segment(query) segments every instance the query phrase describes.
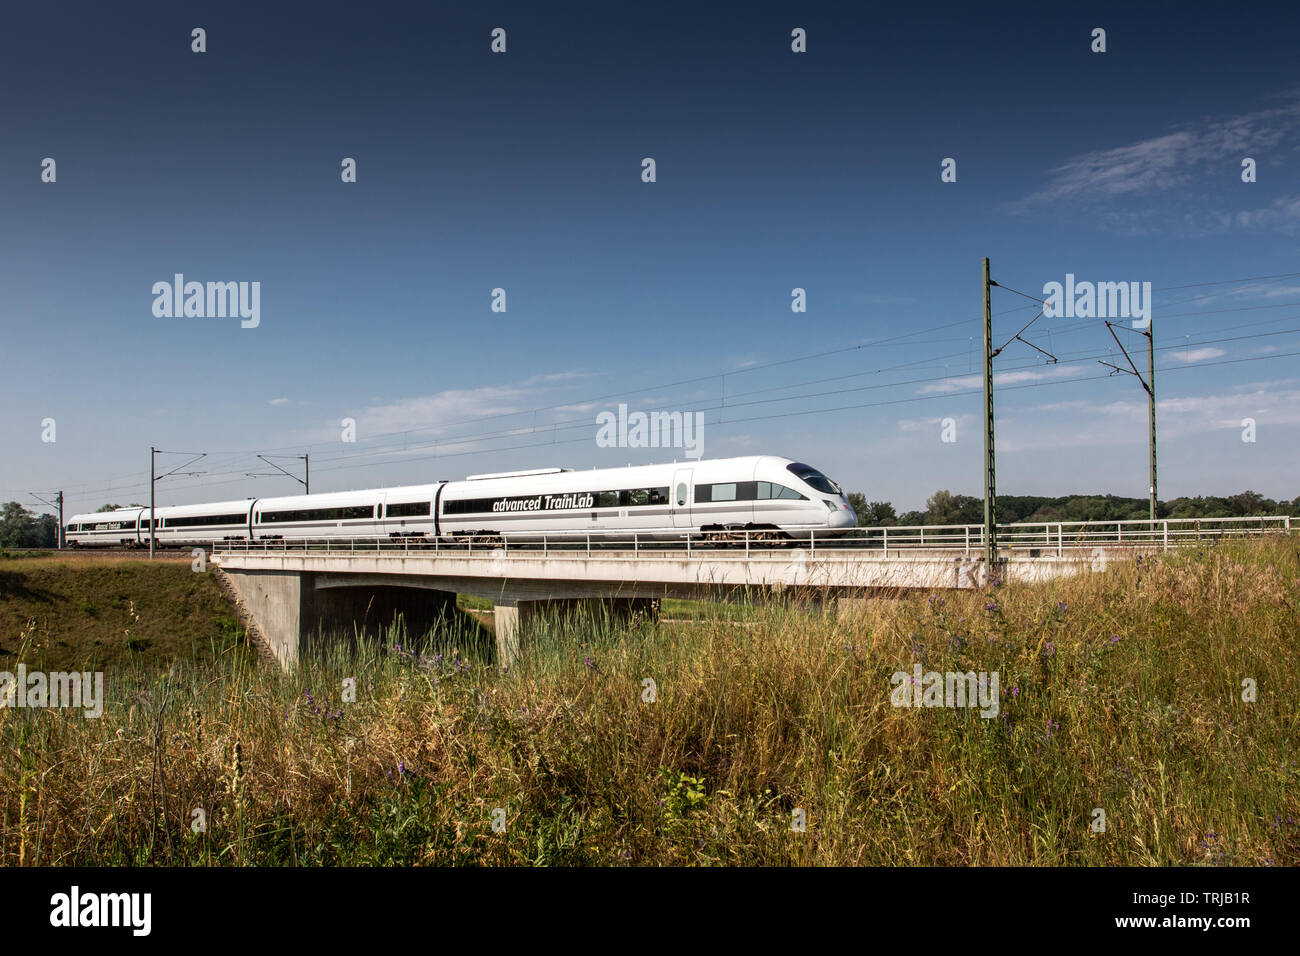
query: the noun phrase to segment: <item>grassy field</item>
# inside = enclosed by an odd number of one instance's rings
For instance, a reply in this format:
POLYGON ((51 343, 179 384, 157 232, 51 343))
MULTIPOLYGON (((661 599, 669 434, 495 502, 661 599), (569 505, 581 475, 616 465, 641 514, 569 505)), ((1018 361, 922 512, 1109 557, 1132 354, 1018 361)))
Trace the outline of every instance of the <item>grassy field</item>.
POLYGON ((1300 865, 1300 541, 1294 538, 1210 546, 1056 583, 872 601, 858 618, 787 604, 713 615, 687 604, 665 608, 665 621, 619 626, 597 622, 544 629, 508 675, 495 668, 489 645, 466 629, 417 647, 401 632, 284 675, 260 665, 234 633, 175 628, 176 616, 220 599, 212 582, 181 565, 60 568, 48 560, 5 564, 1 638, 9 670, 17 647, 30 665, 72 651, 76 618, 52 613, 47 637, 22 637, 36 601, 74 608, 86 593, 98 612, 82 621, 105 670, 110 705, 97 721, 66 711, 0 710, 0 864, 593 864, 597 865, 840 864, 1300 865), (998 716, 986 720, 974 709, 893 707, 891 674, 922 670, 999 673, 998 716), (115 634, 128 627, 152 643, 130 651, 115 634), (355 680, 355 703, 344 700, 345 679, 355 680), (199 809, 207 831, 193 832, 199 809))
POLYGON ((190 557, 173 554, 152 563, 138 556, 107 554, 26 555, 0 552, 0 669, 13 671, 20 659, 31 669, 56 670, 81 669, 112 671, 126 666, 165 667, 176 658, 209 661, 244 643, 235 614, 211 576, 190 571, 190 557))

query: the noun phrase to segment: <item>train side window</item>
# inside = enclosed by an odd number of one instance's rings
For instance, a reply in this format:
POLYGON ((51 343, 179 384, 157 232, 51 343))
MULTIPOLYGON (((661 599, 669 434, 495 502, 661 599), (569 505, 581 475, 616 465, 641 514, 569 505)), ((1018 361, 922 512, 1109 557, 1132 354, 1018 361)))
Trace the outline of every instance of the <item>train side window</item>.
POLYGON ((713 502, 713 485, 707 484, 695 485, 695 500, 696 504, 705 503, 713 502))
POLYGON ((733 501, 737 500, 737 487, 736 483, 717 483, 712 486, 712 501, 716 502, 733 501))
POLYGON ((806 500, 804 496, 795 490, 779 485, 773 485, 774 490, 776 490, 775 498, 784 499, 806 500))
POLYGON ((601 508, 619 507, 619 491, 605 491, 603 492, 598 492, 596 496, 596 507, 601 508))
POLYGON ((756 495, 756 500, 768 500, 772 498, 772 483, 761 481, 757 482, 756 495))
POLYGON ((664 505, 668 504, 668 487, 657 488, 649 489, 650 496, 649 499, 649 504, 654 505, 664 505))
POLYGON ((639 506, 650 504, 650 495, 651 493, 649 489, 636 489, 628 492, 628 505, 639 506))
POLYGON ((688 488, 686 483, 680 483, 677 487, 677 506, 686 506, 688 488))

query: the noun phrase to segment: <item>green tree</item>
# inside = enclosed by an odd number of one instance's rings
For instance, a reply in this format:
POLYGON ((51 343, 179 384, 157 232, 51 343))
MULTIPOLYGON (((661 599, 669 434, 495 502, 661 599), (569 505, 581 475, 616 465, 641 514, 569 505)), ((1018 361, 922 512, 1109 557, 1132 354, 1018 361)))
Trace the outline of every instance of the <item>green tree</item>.
POLYGON ((864 493, 856 492, 849 492, 846 496, 848 501, 858 518, 858 524, 861 525, 868 523, 865 518, 868 506, 864 493))
POLYGON ((55 548, 58 544, 58 521, 55 515, 42 513, 36 516, 37 532, 37 540, 36 547, 45 548, 55 548))
POLYGON ((37 516, 26 509, 18 502, 11 501, 4 504, 3 509, 0 513, 0 547, 13 548, 38 547, 42 546, 43 530, 37 516))
POLYGON ((874 526, 886 526, 897 523, 898 516, 891 502, 874 501, 867 504, 865 521, 860 515, 860 522, 874 526))
POLYGON ((954 495, 945 489, 935 492, 927 501, 924 524, 936 525, 976 524, 982 520, 982 500, 965 495, 954 495))
POLYGON ((877 501, 869 502, 861 492, 850 492, 847 497, 856 514, 858 530, 850 533, 850 537, 870 537, 871 533, 863 529, 892 525, 897 523, 897 515, 891 503, 877 501))

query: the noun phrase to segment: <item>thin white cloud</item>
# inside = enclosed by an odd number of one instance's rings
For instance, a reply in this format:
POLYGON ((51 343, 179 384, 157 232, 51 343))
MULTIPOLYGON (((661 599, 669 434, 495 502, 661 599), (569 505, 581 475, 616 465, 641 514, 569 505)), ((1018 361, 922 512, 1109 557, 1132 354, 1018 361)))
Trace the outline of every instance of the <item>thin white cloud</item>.
POLYGON ((1207 430, 1211 428, 1239 427, 1242 417, 1253 417, 1271 424, 1300 424, 1300 388, 1293 387, 1280 389, 1262 382, 1259 387, 1246 391, 1198 396, 1187 396, 1157 401, 1157 417, 1164 416, 1182 425, 1193 426, 1190 430, 1207 430))
MULTIPOLYGON (((1201 181, 1240 176, 1242 159, 1250 156, 1262 165, 1267 155, 1295 149, 1300 142, 1300 90, 1285 93, 1283 105, 1224 119, 1207 118, 1196 124, 1184 124, 1130 144, 1093 150, 1068 159, 1049 170, 1043 187, 1004 208, 1012 214, 1026 214, 1047 210, 1058 216, 1064 207, 1087 212, 1091 221, 1104 230, 1136 235, 1168 228, 1191 234, 1208 234, 1232 230, 1300 231, 1300 196, 1287 195, 1273 199, 1270 205, 1246 209, 1202 208, 1190 213, 1174 193, 1201 181)), ((1250 192, 1237 193, 1247 199, 1250 192)))
MULTIPOLYGON (((1000 386, 1074 377, 1081 374, 1081 369, 1065 366, 1051 366, 1041 370, 1022 370, 995 374, 995 385, 1000 386)), ((923 385, 917 389, 918 394, 940 394, 966 390, 981 387, 983 379, 981 375, 970 375, 950 378, 940 382, 923 385)))
POLYGON ((1274 199, 1271 206, 1258 209, 1237 212, 1233 218, 1233 224, 1244 229, 1261 229, 1276 228, 1287 231, 1300 222, 1300 196, 1285 196, 1274 199))
POLYGON ((289 399, 285 397, 281 397, 279 398, 275 398, 268 401, 268 405, 275 406, 281 406, 289 403, 289 399))
POLYGON ((1201 143, 1197 135, 1189 131, 1182 131, 1138 142, 1127 146, 1094 151, 1072 159, 1051 170, 1051 179, 1046 187, 1028 197, 1025 203, 1048 203, 1085 196, 1110 198, 1130 193, 1173 188, 1185 184, 1201 143))
POLYGON ((1227 297, 1237 297, 1250 299, 1263 298, 1300 298, 1300 285, 1262 282, 1252 282, 1227 288, 1210 295, 1198 296, 1197 300, 1201 302, 1212 298, 1227 297))
MULTIPOLYGON (((1146 442, 1148 405, 1138 389, 1136 399, 1096 403, 1084 400, 1030 406, 1000 415, 997 449, 1008 452, 1111 446, 1146 442)), ((1157 428, 1162 441, 1170 441, 1223 429, 1239 429, 1244 418, 1254 418, 1261 426, 1300 425, 1300 380, 1288 379, 1247 383, 1221 393, 1158 399, 1157 406, 1157 428)))
MULTIPOLYGON (((356 443, 360 445, 382 438, 386 444, 403 441, 408 431, 412 443, 430 442, 435 439, 451 441, 490 433, 499 439, 549 428, 560 408, 551 408, 565 391, 591 377, 591 373, 576 371, 536 374, 516 384, 496 384, 464 389, 449 389, 431 394, 387 400, 375 400, 359 411, 348 413, 356 422, 356 443)), ((340 429, 332 424, 310 438, 309 442, 338 441, 340 429)), ((470 447, 461 442, 458 451, 470 447)))
POLYGON ((1225 350, 1211 347, 1179 350, 1173 352, 1173 357, 1180 361, 1190 364, 1220 357, 1226 354, 1225 350))
POLYGON ((960 413, 955 415, 943 415, 931 417, 898 420, 897 427, 899 431, 905 433, 917 433, 940 432, 946 419, 951 419, 959 431, 965 433, 965 427, 975 424, 976 416, 968 413, 960 413))
POLYGON ((1256 287, 1257 294, 1266 297, 1300 297, 1300 285, 1283 285, 1281 286, 1274 286, 1266 289, 1262 287, 1256 287))
MULTIPOLYGON (((526 398, 536 392, 523 386, 486 386, 478 388, 446 390, 432 395, 407 398, 368 407, 356 415, 359 438, 368 435, 392 433, 415 429, 432 430, 463 424, 484 427, 491 423, 476 421, 477 419, 515 415, 526 408, 526 398)), ((492 425, 492 431, 507 427, 499 422, 492 425)))

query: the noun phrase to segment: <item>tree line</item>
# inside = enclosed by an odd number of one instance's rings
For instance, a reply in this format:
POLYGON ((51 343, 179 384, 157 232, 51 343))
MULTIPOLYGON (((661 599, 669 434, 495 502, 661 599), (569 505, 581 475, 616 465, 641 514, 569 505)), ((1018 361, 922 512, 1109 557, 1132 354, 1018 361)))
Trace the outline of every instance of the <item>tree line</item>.
MULTIPOLYGON (((997 517, 1000 524, 1022 522, 1112 521, 1149 518, 1149 499, 1102 495, 1071 495, 1058 497, 999 495, 997 499, 997 517)), ((980 524, 983 520, 983 498, 939 490, 927 500, 925 510, 913 510, 898 514, 891 502, 870 501, 858 491, 847 496, 857 513, 859 526, 980 524)), ((1181 497, 1157 503, 1157 518, 1221 518, 1266 515, 1300 515, 1300 497, 1275 501, 1251 490, 1227 497, 1211 496, 1181 497)))

